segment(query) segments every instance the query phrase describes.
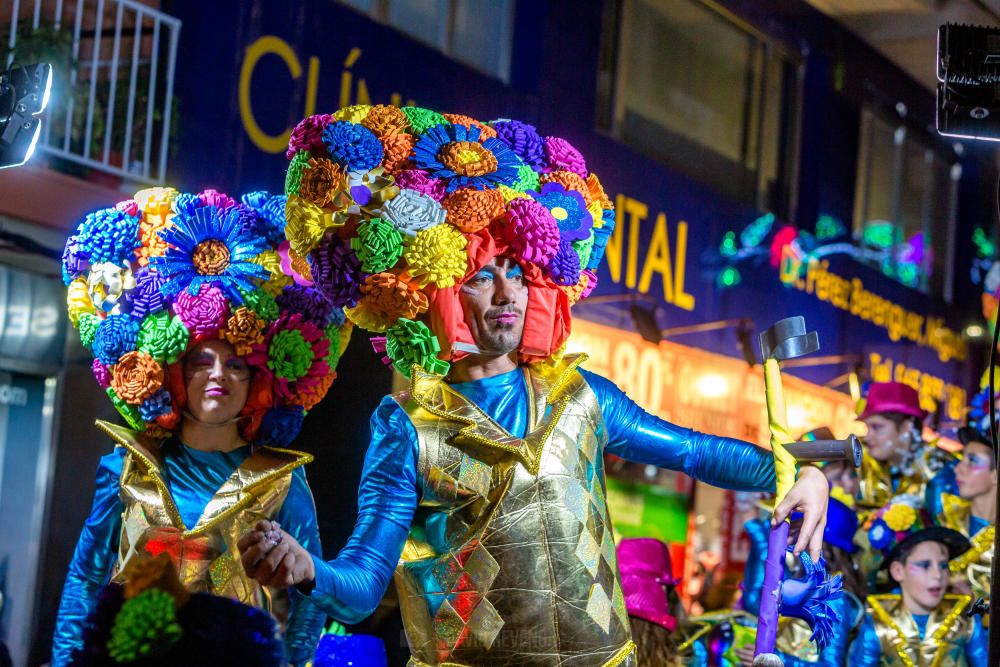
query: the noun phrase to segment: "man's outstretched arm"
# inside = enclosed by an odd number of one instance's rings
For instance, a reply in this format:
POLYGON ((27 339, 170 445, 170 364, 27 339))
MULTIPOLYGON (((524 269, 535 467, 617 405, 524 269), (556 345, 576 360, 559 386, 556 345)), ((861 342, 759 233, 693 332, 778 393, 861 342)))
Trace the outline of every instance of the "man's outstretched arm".
POLYGON ((327 561, 311 555, 286 533, 274 531, 270 522, 259 522, 255 529, 242 538, 239 543, 243 565, 249 575, 268 586, 297 586, 301 591, 309 593, 309 599, 331 616, 344 623, 354 624, 371 614, 383 596, 403 548, 417 504, 417 447, 416 434, 406 415, 392 399, 386 397, 371 419, 372 439, 366 457, 359 489, 359 512, 352 536, 334 560, 327 561))

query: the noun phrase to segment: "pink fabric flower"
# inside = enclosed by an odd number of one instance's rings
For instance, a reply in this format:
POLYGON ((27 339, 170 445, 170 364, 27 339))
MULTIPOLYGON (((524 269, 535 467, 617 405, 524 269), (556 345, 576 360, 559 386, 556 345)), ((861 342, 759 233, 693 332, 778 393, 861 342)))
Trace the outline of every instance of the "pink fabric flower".
POLYGON ((574 146, 564 139, 554 136, 550 136, 545 138, 545 148, 550 167, 554 169, 564 169, 575 173, 585 179, 588 173, 585 161, 582 155, 574 146))
POLYGON ((395 174, 395 184, 401 188, 410 189, 429 196, 439 202, 443 200, 447 193, 446 188, 446 184, 443 180, 434 178, 428 175, 425 171, 419 170, 405 170, 395 174))
POLYGON ((544 266, 549 262, 559 249, 560 236, 557 222, 546 207, 533 199, 517 198, 508 203, 505 213, 506 223, 500 225, 501 235, 510 245, 520 259, 544 266))
POLYGON ((177 296, 173 306, 176 314, 191 333, 196 340, 200 340, 217 336, 218 332, 225 324, 230 316, 227 301, 222 291, 215 286, 203 285, 197 295, 193 295, 186 289, 181 291, 177 296))
POLYGON ((291 160, 297 151, 304 150, 310 152, 313 156, 322 157, 327 157, 328 153, 322 139, 323 130, 334 119, 330 114, 315 114, 300 121, 293 129, 290 136, 289 146, 286 152, 286 159, 291 160))
POLYGON ((126 213, 126 214, 134 217, 138 217, 140 213, 140 210, 137 202, 133 199, 129 199, 117 203, 114 208, 119 211, 126 213))
POLYGON ((214 206, 221 210, 231 207, 236 205, 236 201, 224 193, 219 192, 213 189, 206 189, 198 194, 198 198, 203 206, 214 206))
POLYGON ((106 390, 111 384, 112 375, 108 367, 103 364, 96 357, 92 363, 92 370, 96 380, 101 388, 106 390))
POLYGON ((594 290, 597 286, 598 280, 596 273, 592 270, 586 268, 582 273, 582 275, 587 276, 588 280, 587 285, 581 294, 581 298, 587 298, 594 290))

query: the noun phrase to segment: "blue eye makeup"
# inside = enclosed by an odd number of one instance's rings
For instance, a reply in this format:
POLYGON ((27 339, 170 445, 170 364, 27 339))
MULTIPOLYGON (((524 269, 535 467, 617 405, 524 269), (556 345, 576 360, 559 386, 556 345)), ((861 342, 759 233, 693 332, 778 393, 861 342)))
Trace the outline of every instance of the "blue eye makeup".
POLYGON ((519 265, 515 265, 511 268, 510 268, 506 274, 506 279, 519 278, 523 278, 523 270, 519 265))

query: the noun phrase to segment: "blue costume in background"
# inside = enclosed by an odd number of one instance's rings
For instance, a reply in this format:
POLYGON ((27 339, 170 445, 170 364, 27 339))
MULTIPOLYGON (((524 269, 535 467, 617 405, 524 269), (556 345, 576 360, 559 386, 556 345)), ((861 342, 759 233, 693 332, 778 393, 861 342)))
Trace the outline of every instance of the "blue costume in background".
MULTIPOLYGON (((52 665, 58 667, 67 664, 74 649, 82 645, 82 635, 85 619, 93 609, 99 590, 110 581, 118 555, 123 509, 120 481, 127 452, 126 448, 119 447, 102 458, 98 470, 94 502, 77 544, 64 587, 57 620, 52 665)), ((163 464, 161 471, 185 526, 194 527, 210 501, 231 475, 250 455, 250 447, 246 446, 229 452, 195 450, 174 439, 165 442, 161 449, 163 464)), ((302 466, 291 471, 291 480, 287 495, 274 519, 313 555, 322 556, 314 502, 302 466)), ((285 639, 288 660, 297 665, 311 658, 325 620, 325 614, 298 592, 292 590, 285 639)))
MULTIPOLYGON (((372 436, 359 489, 359 516, 352 536, 337 558, 329 562, 314 557, 317 578, 310 598, 331 615, 345 623, 355 623, 371 613, 380 600, 395 569, 412 524, 419 497, 417 433, 406 412, 390 397, 385 397, 371 419, 372 436)), ((675 470, 713 485, 736 490, 775 491, 775 477, 771 452, 739 440, 702 434, 666 422, 644 411, 609 380, 581 369, 580 373, 596 397, 603 420, 594 428, 608 439, 604 451, 628 460, 675 470)), ((522 368, 510 372, 472 382, 449 385, 511 434, 523 438, 528 427, 530 398, 522 368)))

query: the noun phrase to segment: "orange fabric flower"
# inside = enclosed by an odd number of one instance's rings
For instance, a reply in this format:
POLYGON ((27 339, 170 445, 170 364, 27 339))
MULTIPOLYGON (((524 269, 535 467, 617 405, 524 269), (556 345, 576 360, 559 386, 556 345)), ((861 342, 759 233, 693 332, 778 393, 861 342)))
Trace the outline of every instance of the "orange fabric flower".
POLYGON ((476 127, 480 129, 480 141, 497 137, 496 131, 491 127, 479 121, 467 116, 459 114, 442 114, 450 122, 457 125, 461 125, 467 128, 476 127))
POLYGON ((139 228, 139 235, 141 246, 134 251, 140 266, 148 265, 149 258, 164 256, 168 247, 166 241, 161 237, 161 232, 172 226, 173 213, 165 216, 154 214, 146 214, 139 228))
POLYGON ((463 232, 471 234, 476 232, 490 224, 494 220, 504 216, 504 197, 498 190, 479 190, 471 188, 454 191, 443 200, 442 205, 447 212, 447 221, 463 232))
POLYGON ((565 170, 558 170, 549 173, 541 175, 539 180, 541 184, 553 182, 561 184, 566 190, 573 190, 580 193, 585 199, 591 195, 586 181, 576 173, 565 170))
POLYGON ((132 351, 123 355, 115 365, 111 382, 111 386, 120 399, 131 405, 139 405, 153 394, 163 385, 164 377, 163 368, 150 355, 140 351, 132 351))
POLYGON ((395 134, 381 139, 384 151, 382 165, 386 172, 391 174, 400 171, 412 168, 412 164, 410 160, 416 140, 411 134, 395 134))
POLYGON ((304 387, 298 391, 292 399, 291 404, 300 405, 306 411, 310 410, 323 399, 332 384, 337 376, 336 371, 332 371, 316 382, 304 387))
POLYGON ((361 124, 381 139, 404 132, 409 124, 409 120, 399 107, 381 104, 373 106, 361 124))
POLYGON ((308 166, 302 173, 299 189, 299 196, 323 208, 330 208, 336 195, 344 189, 345 183, 345 173, 339 165, 326 158, 309 158, 308 166))
POLYGON ((570 306, 575 305, 580 299, 583 293, 586 289, 589 283, 589 277, 585 274, 581 274, 580 280, 576 284, 567 286, 558 286, 568 297, 570 306))
POLYGON ((352 322, 370 331, 382 332, 401 317, 413 320, 419 313, 426 312, 428 305, 427 296, 401 277, 387 271, 369 276, 361 287, 362 297, 354 308, 345 308, 345 313, 352 322))
POLYGON ((596 174, 590 173, 585 182, 589 193, 584 195, 585 200, 588 205, 594 201, 598 201, 602 209, 614 209, 614 205, 606 193, 596 174))
POLYGON ((237 355, 242 356, 249 354, 253 345, 263 344, 264 340, 263 332, 266 327, 266 322, 259 317, 255 312, 245 307, 240 307, 232 315, 227 322, 223 335, 226 340, 233 345, 234 350, 237 355))

